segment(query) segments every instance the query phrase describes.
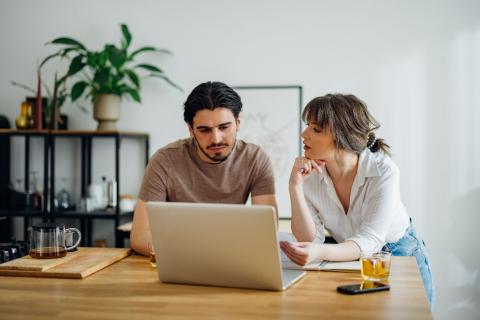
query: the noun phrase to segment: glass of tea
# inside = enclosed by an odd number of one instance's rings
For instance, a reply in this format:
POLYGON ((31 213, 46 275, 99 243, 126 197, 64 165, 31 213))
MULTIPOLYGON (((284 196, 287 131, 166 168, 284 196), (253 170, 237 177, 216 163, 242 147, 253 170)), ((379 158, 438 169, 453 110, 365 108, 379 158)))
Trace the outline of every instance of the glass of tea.
POLYGON ((377 252, 362 252, 361 257, 361 273, 363 280, 372 281, 383 281, 388 279, 390 272, 391 257, 391 253, 386 251, 381 251, 377 252))
POLYGON ((148 243, 149 255, 150 263, 152 267, 156 267, 156 262, 155 251, 152 243, 150 242, 148 243))
POLYGON ((47 259, 64 257, 68 251, 75 249, 79 245, 81 238, 81 234, 79 230, 75 228, 70 228, 66 229, 64 225, 53 223, 41 223, 41 224, 30 226, 30 250, 29 254, 32 258, 47 259), (66 241, 68 233, 77 233, 78 239, 75 244, 71 246, 67 246, 66 241))

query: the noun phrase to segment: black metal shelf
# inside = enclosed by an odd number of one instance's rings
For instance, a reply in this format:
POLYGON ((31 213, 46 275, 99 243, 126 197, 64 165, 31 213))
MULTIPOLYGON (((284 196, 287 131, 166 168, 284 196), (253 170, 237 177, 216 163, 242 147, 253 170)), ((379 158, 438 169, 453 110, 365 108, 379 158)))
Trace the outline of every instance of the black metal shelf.
POLYGON ((119 131, 96 131, 74 130, 22 130, 0 129, 0 136, 25 137, 25 190, 29 189, 29 179, 30 137, 44 138, 44 177, 42 211, 9 210, 0 211, 0 216, 6 216, 11 217, 16 216, 25 217, 25 231, 26 233, 28 219, 34 217, 40 217, 44 219, 53 221, 57 218, 68 219, 79 219, 84 239, 82 245, 92 246, 92 219, 99 219, 114 220, 115 247, 123 247, 123 237, 119 236, 118 228, 120 221, 132 217, 132 212, 121 212, 118 205, 110 210, 98 210, 93 212, 61 211, 54 210, 55 188, 55 169, 56 139, 81 139, 81 197, 86 197, 88 188, 92 181, 92 139, 114 139, 115 172, 114 177, 117 184, 116 197, 118 204, 120 199, 120 153, 121 139, 134 139, 143 141, 145 145, 145 166, 149 158, 149 134, 141 132, 119 131))
POLYGON ((47 217, 48 213, 40 210, 0 210, 0 216, 9 217, 47 217))
MULTIPOLYGON (((57 211, 53 213, 57 218, 87 218, 110 219, 115 219, 116 214, 115 211, 105 211, 102 210, 98 211, 87 212, 69 211, 57 211)), ((129 217, 133 216, 133 211, 120 211, 120 217, 125 217, 129 216, 129 217)))

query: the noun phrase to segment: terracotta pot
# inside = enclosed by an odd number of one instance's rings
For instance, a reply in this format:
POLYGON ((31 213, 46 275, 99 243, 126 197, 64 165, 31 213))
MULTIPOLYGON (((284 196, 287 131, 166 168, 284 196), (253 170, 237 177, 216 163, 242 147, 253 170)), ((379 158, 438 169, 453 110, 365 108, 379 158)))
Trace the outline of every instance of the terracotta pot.
POLYGON ((117 130, 116 123, 120 117, 121 105, 121 97, 117 95, 111 94, 103 94, 96 97, 94 101, 94 117, 98 122, 97 130, 108 131, 113 131, 117 130))

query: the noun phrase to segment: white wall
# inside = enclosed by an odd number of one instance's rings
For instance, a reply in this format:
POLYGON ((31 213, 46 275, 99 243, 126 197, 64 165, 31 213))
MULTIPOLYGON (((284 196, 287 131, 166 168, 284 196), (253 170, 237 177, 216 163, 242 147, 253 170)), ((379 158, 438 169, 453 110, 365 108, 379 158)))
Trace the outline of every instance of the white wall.
MULTIPOLYGON (((401 169, 403 197, 417 228, 426 241, 432 257, 438 296, 434 315, 441 319, 465 319, 478 317, 480 296, 480 258, 475 236, 480 218, 480 147, 480 1, 355 1, 90 1, 10 1, 0 0, 0 112, 14 121, 25 93, 9 84, 10 79, 34 85, 34 70, 37 62, 55 49, 42 44, 58 36, 66 35, 81 39, 89 46, 97 47, 107 41, 118 41, 120 22, 127 22, 134 36, 134 45, 155 45, 173 50, 175 56, 162 58, 159 63, 173 79, 187 90, 183 94, 155 81, 145 82, 142 106, 124 101, 123 116, 119 124, 120 129, 150 132, 152 150, 188 133, 182 121, 181 108, 188 92, 198 83, 208 80, 219 80, 233 85, 256 84, 300 84, 304 86, 306 101, 328 92, 351 92, 365 100, 373 113, 383 125, 380 133, 393 147, 395 159, 401 169)), ((95 125, 90 116, 83 114, 74 106, 66 105, 64 111, 69 115, 72 129, 93 129, 95 125)), ((122 193, 135 193, 140 181, 133 179, 122 193)))

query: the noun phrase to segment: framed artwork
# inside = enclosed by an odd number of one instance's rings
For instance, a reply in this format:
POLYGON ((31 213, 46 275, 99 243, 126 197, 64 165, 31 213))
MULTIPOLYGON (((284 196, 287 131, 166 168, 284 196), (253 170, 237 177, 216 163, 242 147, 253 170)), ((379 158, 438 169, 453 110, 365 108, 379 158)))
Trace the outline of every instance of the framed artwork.
POLYGON ((303 87, 298 85, 275 85, 270 86, 233 86, 243 101, 243 109, 240 115, 241 122, 238 138, 259 145, 269 155, 274 169, 276 197, 280 218, 290 218, 291 211, 288 188, 288 184, 291 168, 296 157, 302 154, 301 132, 302 128, 301 119, 301 114, 303 102, 303 87))

